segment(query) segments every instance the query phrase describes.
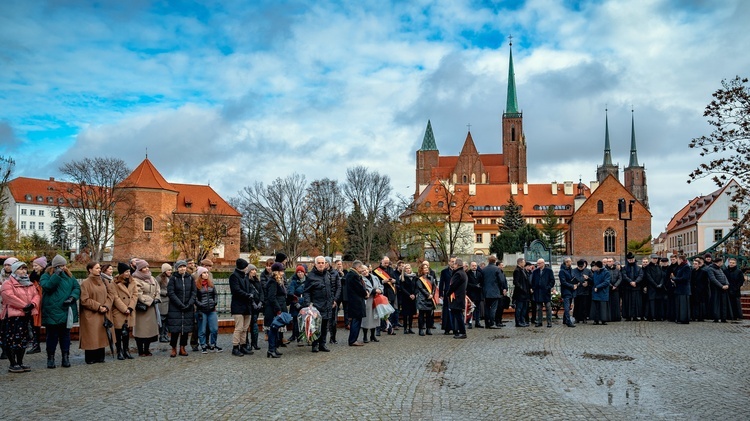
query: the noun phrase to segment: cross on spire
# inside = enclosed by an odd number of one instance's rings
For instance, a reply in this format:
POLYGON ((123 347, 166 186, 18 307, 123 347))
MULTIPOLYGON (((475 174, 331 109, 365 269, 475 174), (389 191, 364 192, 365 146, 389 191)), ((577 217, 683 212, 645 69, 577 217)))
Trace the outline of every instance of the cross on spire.
POLYGON ((509 45, 512 46, 512 39, 513 39, 512 35, 509 35, 508 37, 509 41, 509 45))
POLYGON ((471 128, 471 124, 469 124, 471 123, 467 124, 468 131, 470 132, 471 128))

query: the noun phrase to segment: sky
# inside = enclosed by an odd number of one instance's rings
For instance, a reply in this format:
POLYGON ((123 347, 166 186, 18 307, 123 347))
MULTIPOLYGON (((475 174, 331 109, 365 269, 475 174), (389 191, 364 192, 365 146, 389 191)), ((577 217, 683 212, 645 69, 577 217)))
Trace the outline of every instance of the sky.
POLYGON ((479 153, 501 153, 501 116, 506 103, 509 45, 511 34, 519 106, 524 114, 529 183, 595 180, 603 155, 605 108, 608 112, 613 161, 626 167, 630 150, 631 121, 634 117, 639 162, 646 166, 653 235, 659 235, 673 214, 694 197, 717 189, 708 179, 687 185, 688 174, 704 159, 687 147, 691 139, 711 132, 703 111, 723 79, 748 75, 750 3, 742 0, 704 1, 641 0, 637 1, 477 1, 457 0, 435 1, 145 1, 112 2, 7 0, 0 3, 0 154, 16 159, 15 175, 42 178, 58 175, 61 164, 90 156, 118 156, 134 169, 147 155, 169 182, 209 184, 227 199, 257 181, 265 182, 297 172, 311 180, 327 177, 344 181, 346 168, 360 164, 391 176, 394 192, 408 197, 415 189, 415 151, 420 147, 427 121, 431 120, 438 148, 443 155, 458 155, 469 127, 479 153))

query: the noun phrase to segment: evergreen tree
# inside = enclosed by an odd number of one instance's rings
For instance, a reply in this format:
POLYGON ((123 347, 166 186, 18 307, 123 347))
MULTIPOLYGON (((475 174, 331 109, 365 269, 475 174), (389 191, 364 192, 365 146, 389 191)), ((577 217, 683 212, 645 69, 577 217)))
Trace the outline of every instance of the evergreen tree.
POLYGON ((502 224, 500 226, 500 232, 507 231, 516 232, 523 227, 526 223, 521 213, 521 206, 517 204, 513 196, 511 196, 506 206, 502 224))
POLYGON ((358 203, 354 201, 353 209, 347 218, 347 222, 345 230, 346 236, 346 245, 345 260, 352 260, 364 258, 365 248, 365 235, 364 231, 366 230, 367 220, 358 203))
POLYGON ((62 210, 58 204, 56 211, 56 216, 55 220, 51 223, 51 241, 52 245, 58 249, 62 250, 67 249, 68 236, 65 217, 62 210))
POLYGON ((544 240, 550 249, 556 249, 561 237, 562 230, 558 226, 558 218, 555 214, 555 210, 554 205, 549 205, 546 210, 544 219, 543 220, 542 232, 544 236, 544 240))

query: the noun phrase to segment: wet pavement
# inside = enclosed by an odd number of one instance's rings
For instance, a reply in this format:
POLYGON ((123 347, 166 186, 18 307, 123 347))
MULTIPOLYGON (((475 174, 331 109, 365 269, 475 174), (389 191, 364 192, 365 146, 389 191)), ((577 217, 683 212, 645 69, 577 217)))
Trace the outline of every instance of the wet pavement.
POLYGON ((220 335, 219 343, 226 351, 204 355, 192 351, 188 357, 168 358, 168 344, 158 344, 154 356, 119 362, 108 356, 106 364, 84 365, 82 352, 75 348, 70 369, 59 368, 48 371, 44 354, 26 356, 33 372, 22 374, 7 374, 5 361, 0 362, 0 412, 3 420, 22 419, 88 420, 93 419, 283 419, 306 416, 316 419, 453 419, 498 419, 505 417, 532 419, 750 419, 750 321, 726 324, 692 323, 686 326, 665 322, 618 322, 606 326, 580 325, 573 330, 558 323, 551 328, 503 328, 498 330, 470 329, 466 341, 435 333, 432 337, 413 335, 380 336, 381 342, 358 347, 344 346, 347 330, 339 329, 340 344, 330 346, 333 352, 312 354, 309 347, 291 346, 279 349, 285 354, 281 359, 266 359, 265 349, 241 358, 231 356, 230 335, 220 335))

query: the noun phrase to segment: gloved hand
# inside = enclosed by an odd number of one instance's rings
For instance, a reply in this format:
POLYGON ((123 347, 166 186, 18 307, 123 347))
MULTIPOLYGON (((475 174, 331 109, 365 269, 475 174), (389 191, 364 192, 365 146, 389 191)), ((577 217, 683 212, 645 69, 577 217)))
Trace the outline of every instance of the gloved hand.
POLYGON ((70 305, 74 303, 75 299, 75 298, 71 296, 69 297, 63 301, 63 304, 66 305, 70 305))
POLYGON ((157 298, 158 299, 154 299, 153 302, 153 304, 157 304, 161 303, 161 300, 157 298))
POLYGON ((33 303, 29 303, 24 307, 23 308, 24 313, 28 315, 28 313, 29 315, 34 307, 34 305, 33 303))

